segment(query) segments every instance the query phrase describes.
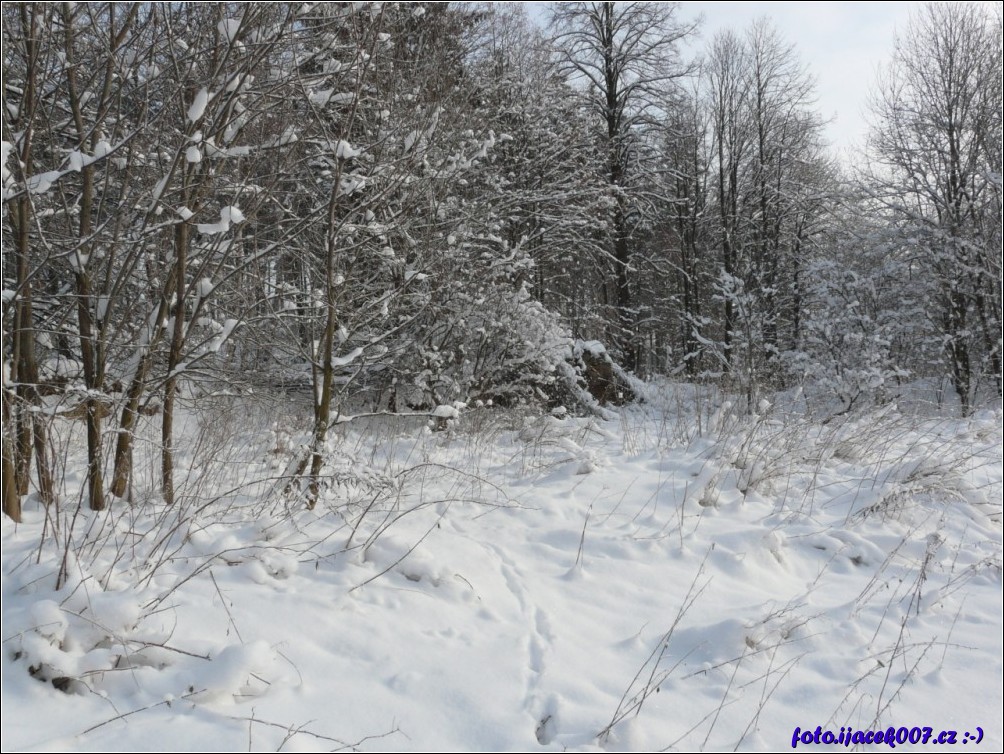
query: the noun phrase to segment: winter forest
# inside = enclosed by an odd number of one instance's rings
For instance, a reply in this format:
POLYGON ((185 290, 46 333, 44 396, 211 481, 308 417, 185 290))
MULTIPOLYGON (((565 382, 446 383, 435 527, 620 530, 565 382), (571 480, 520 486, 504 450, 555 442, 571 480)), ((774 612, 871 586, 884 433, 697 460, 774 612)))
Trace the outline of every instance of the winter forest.
POLYGON ((519 3, 9 3, 2 5, 3 473, 2 739, 4 750, 766 750, 846 742, 923 749, 954 736, 992 750, 1004 742, 1002 707, 1002 13, 1000 3, 917 4, 867 89, 870 134, 854 160, 840 159, 828 139, 813 73, 770 17, 706 35, 679 3, 559 2, 531 13, 519 3))

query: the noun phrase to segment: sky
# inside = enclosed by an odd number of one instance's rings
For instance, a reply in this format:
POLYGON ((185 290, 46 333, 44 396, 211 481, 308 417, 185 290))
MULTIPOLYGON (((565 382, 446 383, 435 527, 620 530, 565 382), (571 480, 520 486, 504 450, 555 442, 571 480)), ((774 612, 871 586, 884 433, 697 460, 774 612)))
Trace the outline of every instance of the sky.
MULTIPOLYGON (((817 82, 817 106, 820 114, 827 122, 826 137, 836 152, 845 161, 853 161, 855 150, 863 146, 868 126, 866 112, 869 93, 874 87, 879 66, 889 63, 896 34, 906 28, 910 15, 925 3, 917 2, 682 2, 679 9, 680 19, 690 21, 704 15, 699 38, 691 43, 690 54, 697 54, 719 31, 729 28, 741 33, 757 18, 766 15, 774 21, 785 40, 794 45, 801 59, 817 82)), ((544 20, 548 3, 528 3, 532 17, 544 20)))
POLYGON ((896 34, 906 29, 911 14, 925 4, 918 2, 682 2, 680 9, 681 18, 692 19, 703 13, 700 45, 710 40, 718 31, 730 28, 740 32, 762 15, 772 18, 784 39, 795 46, 798 54, 816 80, 818 113, 828 122, 826 133, 831 144, 846 161, 852 159, 854 150, 863 146, 868 127, 867 99, 875 84, 878 68, 890 62, 896 34))

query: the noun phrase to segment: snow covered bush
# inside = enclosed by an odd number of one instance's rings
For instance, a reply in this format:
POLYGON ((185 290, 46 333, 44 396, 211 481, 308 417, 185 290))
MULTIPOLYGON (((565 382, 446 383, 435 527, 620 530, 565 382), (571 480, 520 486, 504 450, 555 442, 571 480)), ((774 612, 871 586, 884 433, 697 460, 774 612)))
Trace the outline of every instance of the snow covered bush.
POLYGON ((906 381, 937 371, 940 347, 928 302, 934 293, 930 278, 916 273, 918 248, 884 229, 877 220, 856 215, 847 218, 831 239, 829 258, 816 260, 806 269, 805 312, 800 349, 784 353, 785 367, 796 377, 805 379, 806 397, 825 412, 845 412, 895 399, 906 381))
POLYGON ((808 381, 806 387, 812 398, 827 403, 832 397, 840 402, 834 408, 844 412, 870 404, 884 402, 896 396, 898 385, 911 375, 907 366, 917 362, 905 353, 907 342, 915 342, 921 313, 910 305, 908 299, 889 301, 888 286, 902 271, 891 263, 874 275, 861 274, 837 262, 823 261, 810 268, 812 306, 806 320, 802 352, 785 354, 788 368, 796 373, 802 372, 808 381))

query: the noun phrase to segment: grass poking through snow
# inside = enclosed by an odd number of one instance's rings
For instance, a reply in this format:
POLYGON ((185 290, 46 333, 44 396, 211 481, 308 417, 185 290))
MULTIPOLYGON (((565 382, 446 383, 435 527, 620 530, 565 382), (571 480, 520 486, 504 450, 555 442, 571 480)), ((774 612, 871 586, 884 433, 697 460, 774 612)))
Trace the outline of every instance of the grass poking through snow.
POLYGON ((983 748, 1001 744, 1001 417, 987 414, 968 420, 913 416, 888 408, 824 423, 776 407, 745 417, 709 390, 671 386, 608 421, 473 410, 445 433, 377 417, 340 425, 329 447, 321 504, 307 511, 284 475, 303 440, 283 412, 255 412, 235 401, 220 407, 220 421, 186 423, 190 468, 172 509, 157 502, 151 476, 140 476, 132 499, 95 514, 81 505, 79 438, 67 436, 62 502, 48 510, 27 506, 23 525, 3 522, 3 746, 9 748, 338 749, 766 749, 789 746, 794 727, 985 729, 983 748))

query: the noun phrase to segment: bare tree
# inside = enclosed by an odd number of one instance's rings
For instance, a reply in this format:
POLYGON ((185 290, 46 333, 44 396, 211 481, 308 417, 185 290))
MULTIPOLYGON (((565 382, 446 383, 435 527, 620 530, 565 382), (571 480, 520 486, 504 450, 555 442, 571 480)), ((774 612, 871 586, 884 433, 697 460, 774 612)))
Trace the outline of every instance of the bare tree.
POLYGON ((704 257, 717 260, 706 287, 711 294, 701 317, 690 314, 693 328, 700 327, 702 334, 687 345, 688 358, 699 342, 709 368, 734 380, 752 409, 759 386, 785 378, 781 355, 800 346, 805 272, 813 237, 819 233, 832 175, 821 138, 822 122, 813 109, 814 84, 793 46, 786 43, 767 19, 759 19, 741 35, 725 30, 712 40, 703 69, 700 103, 708 123, 705 144, 695 152, 694 172, 707 171, 707 221, 690 223, 689 235, 703 231, 704 257))
MULTIPOLYGON (((745 164, 751 141, 751 136, 744 114, 746 54, 742 41, 735 33, 728 31, 720 34, 713 40, 707 67, 708 93, 714 139, 715 182, 719 228, 718 236, 721 250, 721 278, 727 281, 737 276, 737 247, 741 242, 739 230, 739 207, 741 167, 745 164)), ((723 305, 724 312, 721 357, 724 371, 733 369, 733 334, 736 330, 736 302, 734 297, 725 295, 723 305)))
POLYGON ((933 330, 943 345, 948 371, 964 413, 969 413, 980 377, 991 372, 1000 392, 1000 261, 1001 17, 978 5, 945 3, 927 5, 915 16, 905 34, 897 40, 893 60, 873 102, 875 124, 869 147, 879 167, 870 178, 877 194, 902 232, 903 249, 914 249, 913 264, 936 281, 937 297, 931 310, 933 330))
POLYGON ((669 105, 676 81, 691 71, 680 59, 679 43, 696 28, 678 21, 676 3, 651 3, 577 2, 555 5, 552 26, 564 71, 572 80, 584 105, 600 125, 605 154, 603 172, 611 192, 606 255, 614 278, 615 341, 625 368, 636 368, 635 314, 632 285, 632 256, 636 242, 633 232, 643 207, 640 189, 645 171, 642 163, 641 133, 660 124, 662 110, 669 105))
MULTIPOLYGON (((5 114, 4 123, 4 225, 5 247, 14 253, 14 297, 4 299, 4 332, 5 370, 3 390, 4 416, 4 512, 16 521, 21 519, 21 498, 29 492, 31 462, 34 454, 40 498, 48 505, 54 498, 53 482, 48 457, 48 437, 46 428, 37 409, 40 402, 33 293, 40 264, 32 255, 31 231, 35 212, 29 184, 33 171, 40 105, 39 91, 47 68, 53 64, 52 57, 40 42, 46 22, 46 5, 22 3, 4 8, 4 96, 5 114), (8 147, 15 154, 13 171, 7 170, 8 147), (8 351, 11 355, 9 374, 6 361, 8 351), (7 315, 13 307, 13 318, 7 315)), ((38 178, 34 186, 40 189, 43 181, 38 178)))

